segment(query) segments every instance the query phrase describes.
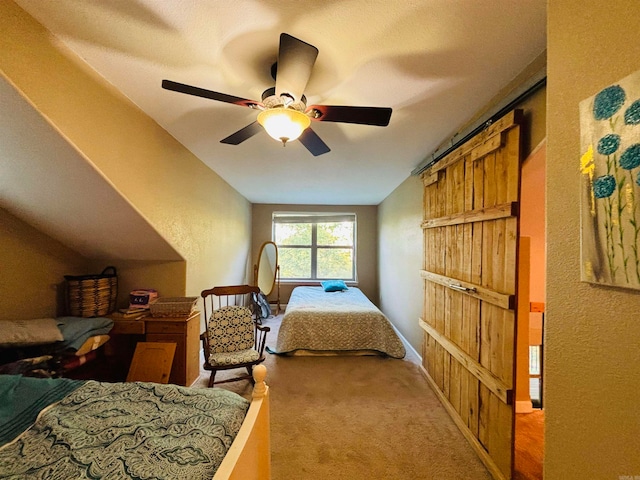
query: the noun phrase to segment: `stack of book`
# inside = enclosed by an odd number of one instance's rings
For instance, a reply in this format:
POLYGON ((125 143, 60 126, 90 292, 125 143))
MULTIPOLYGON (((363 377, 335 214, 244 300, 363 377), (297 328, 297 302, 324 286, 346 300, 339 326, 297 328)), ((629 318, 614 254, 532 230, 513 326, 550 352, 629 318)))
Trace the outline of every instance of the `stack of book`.
POLYGON ((120 318, 129 319, 140 319, 150 315, 150 311, 148 307, 146 308, 133 308, 129 307, 131 308, 126 308, 120 309, 116 312, 113 313, 113 316, 120 318))

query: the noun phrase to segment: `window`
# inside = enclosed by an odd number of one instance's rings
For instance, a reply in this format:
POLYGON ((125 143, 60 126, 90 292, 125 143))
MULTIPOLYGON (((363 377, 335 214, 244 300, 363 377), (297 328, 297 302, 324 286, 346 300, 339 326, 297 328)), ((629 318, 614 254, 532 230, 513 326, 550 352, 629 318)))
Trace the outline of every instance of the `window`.
POLYGON ((273 213, 273 238, 278 247, 281 280, 317 280, 332 279, 355 280, 355 256, 356 218, 355 214, 324 213, 273 213))

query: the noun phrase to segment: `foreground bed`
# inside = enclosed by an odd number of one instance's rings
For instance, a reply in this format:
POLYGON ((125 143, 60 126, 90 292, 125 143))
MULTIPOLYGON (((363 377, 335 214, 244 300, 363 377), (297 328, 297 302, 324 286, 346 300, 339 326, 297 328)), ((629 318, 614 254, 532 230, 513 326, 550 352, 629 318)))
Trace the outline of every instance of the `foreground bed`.
POLYGON ((264 381, 266 370, 262 365, 254 369, 255 386, 251 402, 231 392, 220 389, 202 389, 138 382, 114 384, 63 379, 38 379, 9 375, 0 377, 0 440, 6 443, 0 449, 0 478, 118 478, 259 479, 270 479, 269 426, 269 393, 264 381))
POLYGON ((296 287, 293 291, 288 303, 278 334, 276 353, 309 352, 371 353, 387 355, 396 358, 403 358, 406 352, 404 346, 388 320, 384 315, 358 288, 350 287, 346 290, 326 293, 322 287, 296 287))

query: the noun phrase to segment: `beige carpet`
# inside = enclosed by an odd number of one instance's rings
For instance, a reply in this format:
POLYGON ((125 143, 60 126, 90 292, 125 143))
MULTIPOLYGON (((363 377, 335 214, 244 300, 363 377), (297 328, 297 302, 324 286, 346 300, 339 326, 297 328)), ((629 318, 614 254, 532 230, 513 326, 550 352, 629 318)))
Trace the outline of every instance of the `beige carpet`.
MULTIPOLYGON (((490 476, 437 399, 419 371, 419 367, 410 361, 369 356, 305 357, 283 357, 267 354, 268 382, 271 388, 272 480, 342 479, 393 480, 417 479, 458 480, 490 480, 490 476)), ((264 324, 272 327, 266 344, 275 347, 281 316, 268 319, 264 324)), ((248 381, 220 385, 247 397, 251 391, 248 381)), ((196 386, 206 386, 208 372, 203 372, 196 386)))

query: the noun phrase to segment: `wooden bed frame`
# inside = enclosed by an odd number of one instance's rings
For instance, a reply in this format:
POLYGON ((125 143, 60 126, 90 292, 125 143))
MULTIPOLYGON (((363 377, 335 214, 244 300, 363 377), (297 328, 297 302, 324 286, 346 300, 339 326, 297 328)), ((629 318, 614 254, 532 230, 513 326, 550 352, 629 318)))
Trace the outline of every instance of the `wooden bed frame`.
POLYGON ((267 368, 263 365, 258 365, 253 368, 253 375, 255 382, 251 403, 244 421, 237 435, 212 480, 269 480, 271 476, 270 451, 270 429, 269 388, 265 382, 267 368))
POLYGON ((265 382, 267 371, 265 365, 256 365, 253 370, 253 378, 255 382, 249 407, 234 440, 227 451, 214 475, 212 480, 267 480, 271 479, 269 388, 265 382))

